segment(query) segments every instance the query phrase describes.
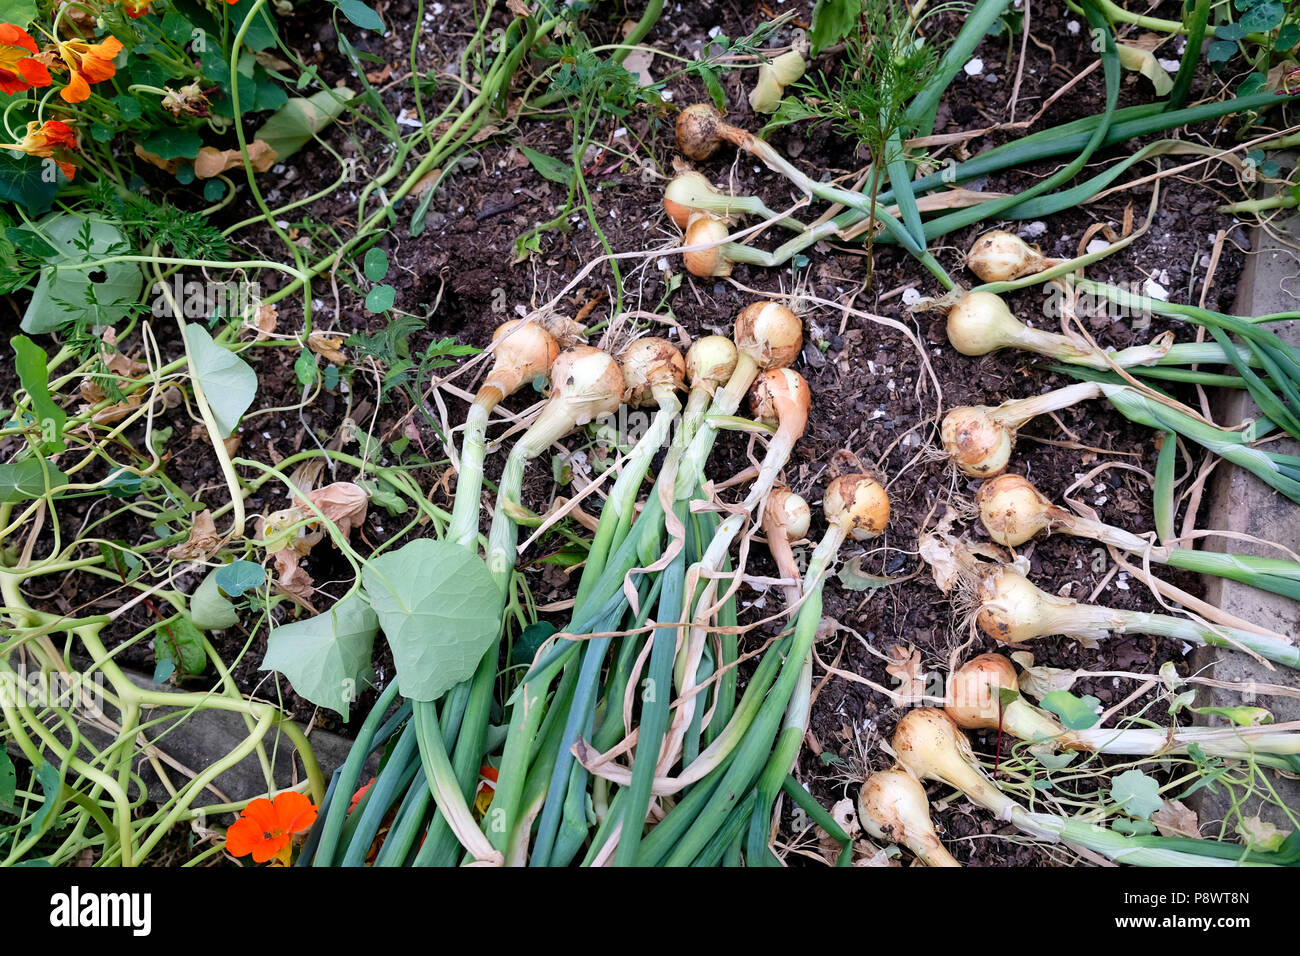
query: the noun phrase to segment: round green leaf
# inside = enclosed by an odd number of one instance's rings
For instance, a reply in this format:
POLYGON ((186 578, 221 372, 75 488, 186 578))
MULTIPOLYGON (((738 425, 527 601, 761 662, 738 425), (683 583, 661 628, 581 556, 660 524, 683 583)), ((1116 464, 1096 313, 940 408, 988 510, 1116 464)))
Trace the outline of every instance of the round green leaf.
POLYGON ((245 560, 238 560, 215 570, 212 575, 221 591, 229 597, 240 597, 247 591, 260 587, 266 581, 266 573, 261 565, 245 560))
POLYGON ((378 285, 370 291, 365 300, 366 309, 373 313, 381 313, 386 311, 394 305, 395 299, 395 289, 390 285, 378 285))
POLYGON ((373 282, 381 282, 387 275, 389 268, 389 260, 385 251, 377 247, 372 247, 366 253, 364 259, 363 270, 366 277, 373 282))
POLYGON ((298 694, 316 705, 334 710, 346 721, 349 716, 350 704, 356 698, 361 680, 369 670, 374 640, 378 627, 378 617, 358 594, 352 593, 324 614, 271 629, 266 656, 260 669, 277 671, 285 676, 298 694))
POLYGON ((451 542, 420 539, 366 562, 361 578, 393 654, 402 695, 412 700, 433 700, 472 675, 499 632, 503 595, 484 561, 469 550, 451 542))
POLYGON ((192 622, 201 630, 210 630, 231 627, 239 622, 239 615, 234 605, 222 594, 217 581, 217 575, 223 568, 208 574, 190 598, 190 614, 192 622))

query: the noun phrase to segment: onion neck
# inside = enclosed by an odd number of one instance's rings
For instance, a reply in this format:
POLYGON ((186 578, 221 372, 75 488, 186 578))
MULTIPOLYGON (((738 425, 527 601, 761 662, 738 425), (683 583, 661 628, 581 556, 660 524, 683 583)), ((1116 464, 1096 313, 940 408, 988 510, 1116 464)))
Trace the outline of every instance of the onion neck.
POLYGON ((490 412, 500 399, 500 394, 496 389, 484 386, 468 410, 452 514, 447 533, 447 539, 466 547, 470 546, 477 535, 484 462, 486 454, 486 431, 490 412))
POLYGON ((1101 397, 1103 391, 1098 383, 1084 382, 1071 385, 1030 398, 1008 401, 988 412, 991 419, 1007 427, 1017 429, 1037 416, 1069 407, 1083 401, 1101 397))
POLYGON ((1017 698, 1004 706, 1002 714, 1002 729, 1017 739, 1028 742, 1053 741, 1060 739, 1066 731, 1060 724, 1043 711, 1021 698, 1017 698))

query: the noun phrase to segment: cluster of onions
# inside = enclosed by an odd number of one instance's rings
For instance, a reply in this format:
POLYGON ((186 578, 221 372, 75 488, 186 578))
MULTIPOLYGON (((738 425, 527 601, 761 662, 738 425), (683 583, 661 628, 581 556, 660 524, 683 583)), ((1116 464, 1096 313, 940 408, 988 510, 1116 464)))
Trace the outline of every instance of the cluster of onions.
POLYGON ((1192 644, 1244 648, 1265 658, 1295 668, 1300 668, 1300 646, 1281 637, 1166 615, 1089 605, 1042 591, 1011 564, 982 567, 979 572, 977 624, 989 637, 1004 643, 1021 643, 1049 635, 1067 635, 1089 644, 1115 633, 1135 633, 1177 638, 1192 644))
POLYGON ((1171 732, 1157 728, 1090 728, 1068 731, 1050 715, 1022 698, 1014 665, 1002 655, 989 653, 970 659, 951 675, 944 710, 957 725, 967 730, 998 730, 1021 740, 1037 744, 1048 743, 1057 749, 1144 756, 1184 752, 1196 744, 1207 754, 1233 759, 1264 757, 1300 753, 1300 733, 1265 726, 1185 729, 1171 732))
POLYGON ((1082 819, 1028 811, 1000 790, 996 783, 984 773, 960 728, 944 710, 920 707, 902 717, 890 742, 900 764, 919 779, 943 783, 963 793, 972 801, 1033 838, 1052 842, 1065 841, 1082 846, 1116 861, 1141 866, 1237 866, 1237 859, 1216 854, 1221 845, 1209 840, 1180 840, 1149 836, 1127 837, 1082 819))
POLYGON ((1081 401, 1100 397, 1104 390, 1096 383, 1082 382, 1026 399, 1012 400, 997 406, 960 406, 949 410, 941 424, 941 440, 946 452, 961 471, 973 477, 988 477, 999 474, 1007 467, 1019 428, 1037 416, 1069 407, 1081 401))
POLYGON ((966 258, 966 266, 985 282, 999 282, 1010 281, 1042 272, 1066 260, 1046 258, 1036 246, 1032 246, 1013 233, 1003 230, 993 230, 982 235, 973 243, 966 258))

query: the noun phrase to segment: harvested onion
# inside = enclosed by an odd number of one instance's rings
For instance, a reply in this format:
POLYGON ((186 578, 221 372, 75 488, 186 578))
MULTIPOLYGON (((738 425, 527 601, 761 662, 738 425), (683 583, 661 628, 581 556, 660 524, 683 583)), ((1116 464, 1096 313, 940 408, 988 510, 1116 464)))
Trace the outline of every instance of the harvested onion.
POLYGON ((947 453, 964 473, 976 477, 988 477, 1001 473, 1008 464, 1018 429, 1036 416, 1065 408, 1084 400, 1099 397, 1102 393, 1101 387, 1095 383, 1083 382, 1026 399, 1008 401, 999 406, 960 406, 948 411, 941 425, 941 440, 947 453))
POLYGON ((858 815, 863 828, 875 839, 904 845, 928 866, 955 867, 960 865, 942 845, 931 821, 928 799, 921 784, 905 769, 895 768, 871 774, 864 782, 858 798, 858 815))
POLYGON ((1042 256, 1038 248, 1027 243, 1015 234, 1002 230, 994 230, 978 238, 972 246, 967 256, 966 265, 985 282, 1005 282, 1041 272, 1063 261, 1042 256))

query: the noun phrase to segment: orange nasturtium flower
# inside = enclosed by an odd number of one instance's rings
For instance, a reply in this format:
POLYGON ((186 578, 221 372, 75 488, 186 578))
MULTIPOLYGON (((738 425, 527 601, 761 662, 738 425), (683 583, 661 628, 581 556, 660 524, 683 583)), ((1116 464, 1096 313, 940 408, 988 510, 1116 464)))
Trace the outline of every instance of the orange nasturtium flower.
POLYGON ((58 52, 71 74, 67 86, 59 93, 66 102, 74 103, 85 101, 90 95, 89 85, 114 77, 116 69, 113 60, 123 47, 122 42, 112 35, 97 44, 80 40, 62 41, 58 43, 58 52))
POLYGON ((124 0, 124 5, 125 11, 130 18, 135 19, 149 12, 150 5, 154 0, 124 0))
POLYGON ((238 819, 226 832, 226 848, 233 856, 245 856, 251 853, 254 861, 260 863, 275 859, 282 865, 289 865, 292 835, 309 829, 315 821, 318 809, 306 796, 295 791, 286 791, 276 795, 273 800, 262 798, 250 802, 238 819))
POLYGON ((480 769, 480 779, 477 786, 473 808, 474 811, 480 819, 486 814, 494 797, 498 776, 498 769, 484 764, 480 769))
MULTIPOLYGON (((20 142, 11 144, 0 144, 0 148, 19 151, 38 157, 52 157, 56 150, 75 150, 77 143, 76 134, 70 126, 60 121, 51 120, 43 123, 32 121, 27 124, 27 132, 20 142)), ((66 159, 55 159, 64 174, 70 179, 74 178, 76 166, 66 159)))
POLYGON ((15 94, 34 87, 51 86, 52 79, 47 68, 34 56, 38 51, 36 41, 25 31, 12 23, 0 23, 0 93, 15 94))

